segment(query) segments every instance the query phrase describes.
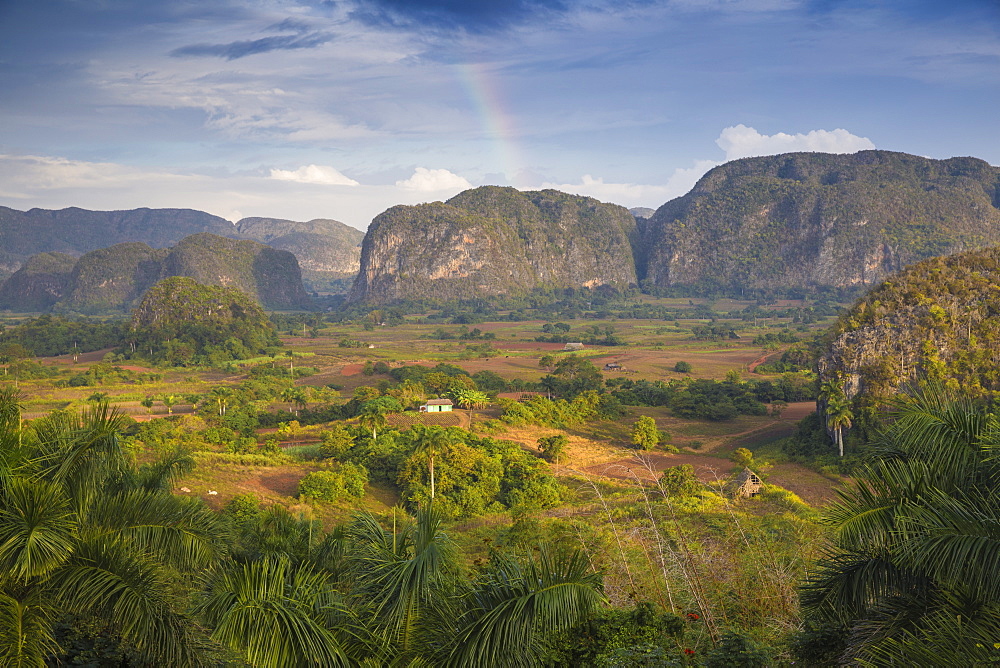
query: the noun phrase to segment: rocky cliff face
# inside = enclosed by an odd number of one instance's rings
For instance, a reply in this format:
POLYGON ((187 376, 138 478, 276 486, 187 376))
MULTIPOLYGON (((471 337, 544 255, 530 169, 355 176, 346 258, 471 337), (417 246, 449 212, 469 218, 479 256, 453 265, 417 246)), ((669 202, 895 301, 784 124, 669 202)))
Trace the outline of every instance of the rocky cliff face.
POLYGON ((753 288, 874 285, 904 266, 921 259, 1000 243, 1000 170, 972 157, 935 160, 882 151, 864 151, 851 155, 801 153, 736 160, 709 171, 687 195, 662 205, 644 227, 643 251, 638 254, 639 273, 653 289, 686 286, 753 288))
POLYGON ((943 382, 977 393, 1000 391, 1000 271, 1000 247, 922 261, 893 276, 863 297, 836 325, 830 347, 817 363, 821 381, 836 380, 842 383, 847 396, 880 399, 890 396, 904 386, 930 381, 943 382))
POLYGON ((240 234, 280 250, 286 250, 293 253, 304 271, 329 273, 334 277, 355 276, 359 270, 361 245, 364 233, 338 221, 326 219, 317 219, 306 222, 299 222, 269 218, 244 218, 237 223, 236 228, 240 234))
POLYGON ((187 237, 171 249, 155 249, 143 243, 124 243, 87 253, 77 260, 67 255, 48 253, 34 256, 0 287, 0 308, 18 311, 41 311, 50 310, 91 314, 129 311, 149 288, 164 278, 174 276, 189 277, 203 284, 237 288, 267 308, 292 309, 309 307, 310 301, 303 288, 300 271, 294 255, 250 240, 236 240, 209 234, 198 234, 187 237))
POLYGON ((373 221, 362 246, 360 271, 349 296, 349 301, 381 303, 405 299, 447 299, 525 294, 535 287, 553 288, 610 285, 625 286, 637 282, 629 237, 635 233, 635 219, 622 207, 555 191, 520 192, 512 188, 489 186, 463 192, 447 202, 390 208, 373 221))

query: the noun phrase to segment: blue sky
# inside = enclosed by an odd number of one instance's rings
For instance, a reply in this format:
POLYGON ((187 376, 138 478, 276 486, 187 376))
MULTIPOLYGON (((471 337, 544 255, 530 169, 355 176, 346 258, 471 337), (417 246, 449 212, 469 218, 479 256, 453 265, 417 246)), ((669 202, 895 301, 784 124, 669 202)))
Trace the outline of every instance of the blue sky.
POLYGON ((446 199, 466 187, 487 184, 559 188, 630 206, 655 207, 687 191, 704 171, 731 158, 799 150, 849 152, 872 147, 940 158, 969 154, 1000 165, 1000 1, 861 0, 464 0, 159 0, 0 0, 0 205, 14 207, 122 209, 144 206, 196 208, 226 217, 336 218, 364 230, 372 217, 394 204, 446 199))

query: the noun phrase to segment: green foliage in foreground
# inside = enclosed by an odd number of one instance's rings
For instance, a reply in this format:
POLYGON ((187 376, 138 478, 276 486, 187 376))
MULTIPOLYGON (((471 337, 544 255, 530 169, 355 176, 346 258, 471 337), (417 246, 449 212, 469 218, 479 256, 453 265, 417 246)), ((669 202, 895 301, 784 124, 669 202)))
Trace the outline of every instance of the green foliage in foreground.
POLYGON ((842 493, 842 500, 829 509, 826 519, 834 531, 834 544, 805 587, 803 603, 818 622, 840 630, 841 657, 865 665, 913 665, 930 666, 983 665, 995 662, 1000 616, 1000 465, 1000 421, 968 399, 936 387, 896 402, 894 418, 875 446, 877 455, 856 473, 857 487, 842 493))
POLYGON ((316 522, 294 517, 281 507, 262 509, 246 498, 236 499, 225 517, 194 501, 173 496, 168 490, 192 462, 179 452, 149 466, 136 467, 118 439, 124 421, 103 403, 79 416, 57 413, 21 429, 17 393, 4 389, 0 401, 0 665, 39 666, 58 661, 73 663, 98 651, 96 643, 59 647, 56 638, 103 637, 102 657, 123 657, 131 665, 195 666, 228 663, 235 657, 260 667, 384 665, 420 663, 434 665, 531 665, 537 663, 545 636, 582 622, 602 601, 601 580, 580 553, 495 554, 475 572, 464 572, 457 550, 442 528, 442 513, 430 506, 420 509, 415 518, 394 516, 388 529, 372 516, 363 513, 335 532, 324 534, 316 522))

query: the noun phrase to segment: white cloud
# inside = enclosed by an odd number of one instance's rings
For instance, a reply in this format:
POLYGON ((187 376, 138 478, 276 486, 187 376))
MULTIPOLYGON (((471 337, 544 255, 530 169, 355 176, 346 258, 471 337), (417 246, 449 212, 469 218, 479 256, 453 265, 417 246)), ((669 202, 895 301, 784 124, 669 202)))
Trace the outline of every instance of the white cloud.
POLYGON ((333 167, 310 164, 293 171, 274 169, 270 169, 270 179, 320 185, 347 186, 359 186, 358 182, 344 175, 333 167))
POLYGON ((698 160, 691 168, 677 168, 665 184, 608 183, 601 177, 594 177, 588 174, 583 176, 579 184, 568 184, 544 183, 541 187, 592 197, 601 201, 614 203, 629 207, 644 206, 655 208, 672 199, 686 194, 706 172, 721 163, 709 160, 698 160))
POLYGON ((466 179, 451 172, 446 169, 430 169, 422 167, 417 167, 409 179, 397 181, 395 185, 406 190, 424 192, 436 192, 452 190, 464 190, 473 187, 466 179))
POLYGON ((832 153, 853 153, 861 150, 874 149, 875 145, 870 139, 854 135, 843 129, 836 129, 832 131, 814 130, 804 134, 788 134, 780 132, 773 135, 763 135, 753 128, 740 124, 723 129, 715 143, 725 152, 727 161, 747 157, 770 155, 782 153, 806 151, 832 153))
MULTIPOLYGON (((426 193, 391 184, 354 186, 332 189, 298 179, 282 180, 264 172, 229 173, 217 171, 208 174, 145 168, 115 163, 82 161, 50 156, 0 154, 0 204, 20 210, 33 208, 58 209, 73 207, 95 210, 124 210, 138 208, 188 208, 207 212, 234 222, 246 215, 304 221, 319 218, 335 219, 364 230, 375 216, 397 204, 417 204, 428 199, 426 193)), ((463 179, 456 190, 470 187, 463 179)), ((328 181, 333 168, 330 172, 319 171, 328 181)), ((309 173, 300 169, 287 174, 309 173)))

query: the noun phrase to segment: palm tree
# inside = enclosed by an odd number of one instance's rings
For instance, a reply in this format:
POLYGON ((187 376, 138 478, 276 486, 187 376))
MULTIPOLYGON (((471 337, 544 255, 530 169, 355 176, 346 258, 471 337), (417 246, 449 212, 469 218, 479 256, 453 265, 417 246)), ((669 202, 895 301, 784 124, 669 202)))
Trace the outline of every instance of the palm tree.
POLYGON ((308 397, 303 388, 293 386, 282 391, 282 399, 296 406, 295 414, 297 418, 300 410, 304 410, 308 403, 308 397))
POLYGON ((838 447, 839 456, 844 457, 843 433, 843 429, 851 427, 854 416, 847 401, 841 397, 833 396, 828 400, 827 407, 827 426, 834 432, 834 441, 838 447))
POLYGON ((232 388, 217 386, 211 390, 210 394, 217 404, 218 412, 219 416, 225 416, 229 401, 233 393, 232 388))
POLYGON ((996 453, 1000 451, 1000 422, 969 399, 934 386, 914 396, 898 400, 893 418, 878 441, 876 456, 856 474, 857 486, 841 493, 841 499, 827 511, 826 520, 834 529, 834 545, 804 587, 803 604, 811 614, 846 628, 844 661, 886 665, 975 665, 991 662, 1000 621, 1000 474, 996 453))
POLYGON ((457 404, 469 411, 470 426, 471 428, 473 417, 472 409, 479 409, 483 408, 489 404, 489 396, 482 391, 467 389, 463 389, 454 393, 457 404))
POLYGON ((78 415, 56 413, 35 422, 27 434, 11 434, 12 422, 4 419, 0 438, 7 475, 0 482, 0 662, 4 665, 42 665, 42 660, 56 649, 52 625, 62 613, 94 621, 118 637, 150 664, 187 666, 197 662, 197 645, 192 624, 169 604, 176 594, 173 574, 185 574, 208 566, 226 551, 225 531, 212 511, 162 490, 184 467, 183 456, 138 470, 118 442, 118 433, 123 424, 122 415, 102 402, 78 415), (23 435, 19 452, 15 443, 23 435))
POLYGON ((447 657, 446 665, 455 666, 481 665, 539 665, 542 646, 539 642, 541 634, 567 630, 588 616, 603 600, 600 575, 592 571, 582 553, 554 554, 542 546, 537 556, 518 559, 498 554, 492 555, 489 566, 477 580, 467 598, 467 605, 454 624, 449 624, 446 636, 451 641, 442 648, 447 657))
POLYGON ((372 430, 372 439, 377 439, 377 430, 384 428, 389 424, 384 412, 376 409, 371 410, 366 410, 358 416, 359 424, 364 428, 372 430))
POLYGON ((436 425, 417 425, 411 428, 411 434, 415 447, 415 452, 427 453, 430 484, 430 499, 435 497, 435 457, 441 454, 451 445, 457 442, 457 436, 451 431, 436 425))
POLYGON ((266 668, 283 668, 287 666, 355 666, 347 657, 343 647, 334 630, 343 624, 341 618, 346 616, 339 595, 335 592, 331 576, 306 564, 294 564, 283 558, 265 558, 247 563, 233 562, 212 572, 205 582, 205 590, 194 612, 213 629, 212 638, 240 653, 250 665, 266 668))

